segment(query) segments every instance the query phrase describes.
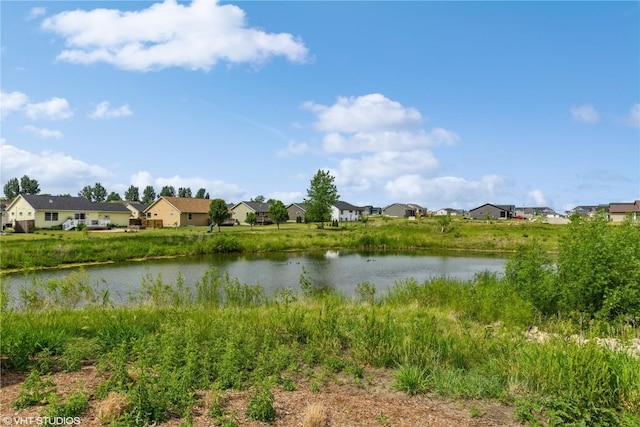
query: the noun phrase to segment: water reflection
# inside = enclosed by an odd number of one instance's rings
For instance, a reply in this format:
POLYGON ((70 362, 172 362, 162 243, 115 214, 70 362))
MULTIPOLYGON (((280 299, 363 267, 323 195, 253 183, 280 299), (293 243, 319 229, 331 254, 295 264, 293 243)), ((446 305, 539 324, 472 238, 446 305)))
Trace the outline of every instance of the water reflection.
MULTIPOLYGON (((436 277, 447 277, 462 280, 472 279, 476 273, 484 271, 502 273, 506 262, 504 258, 456 256, 437 256, 420 253, 357 252, 332 250, 323 252, 224 255, 188 257, 82 267, 92 283, 101 283, 101 288, 107 288, 114 299, 125 299, 128 294, 136 291, 145 277, 161 278, 165 282, 173 284, 179 275, 188 287, 200 280, 209 269, 217 269, 220 275, 226 273, 232 278, 237 278, 241 283, 262 285, 268 295, 281 288, 300 289, 300 274, 306 274, 316 286, 330 288, 352 296, 358 283, 368 282, 374 285, 379 292, 383 292, 401 280, 412 278, 420 282, 436 277)), ((9 292, 14 295, 20 287, 28 286, 33 280, 44 281, 53 278, 62 278, 80 270, 79 268, 36 272, 25 275, 8 275, 2 281, 9 285, 9 292)))

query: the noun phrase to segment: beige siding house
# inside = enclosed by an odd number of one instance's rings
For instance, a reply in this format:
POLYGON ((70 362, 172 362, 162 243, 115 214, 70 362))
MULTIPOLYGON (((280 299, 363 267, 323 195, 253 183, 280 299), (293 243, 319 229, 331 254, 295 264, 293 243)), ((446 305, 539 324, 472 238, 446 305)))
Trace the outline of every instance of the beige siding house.
POLYGON ((232 215, 232 219, 238 223, 241 224, 247 225, 246 216, 249 213, 255 213, 257 221, 256 224, 263 225, 271 224, 272 222, 269 216, 269 211, 270 207, 268 203, 248 201, 244 201, 236 204, 231 208, 232 215))
POLYGON ((624 221, 628 216, 633 220, 640 220, 640 200, 636 200, 635 202, 623 203, 610 203, 608 211, 610 221, 615 222, 620 222, 624 221))
POLYGON ((207 226, 210 222, 209 215, 210 199, 185 198, 177 197, 162 196, 148 206, 144 211, 146 219, 151 220, 161 220, 163 227, 207 226))
POLYGON ((90 228, 125 227, 129 225, 130 211, 120 203, 94 203, 83 197, 28 195, 19 195, 7 206, 7 222, 11 224, 17 232, 28 232, 36 228, 56 228, 61 227, 66 230, 75 228, 79 224, 83 224, 90 228))

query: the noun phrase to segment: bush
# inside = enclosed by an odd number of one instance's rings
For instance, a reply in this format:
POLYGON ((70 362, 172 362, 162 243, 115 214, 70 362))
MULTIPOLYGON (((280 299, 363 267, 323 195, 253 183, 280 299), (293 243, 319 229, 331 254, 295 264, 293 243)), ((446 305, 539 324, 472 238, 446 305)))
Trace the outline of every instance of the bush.
POLYGON ((554 314, 557 310, 559 292, 555 282, 555 268, 550 257, 535 239, 533 242, 519 246, 515 254, 507 263, 505 267, 505 278, 508 284, 523 298, 531 302, 537 310, 545 314, 554 314))
POLYGON ((263 385, 257 388, 248 404, 246 411, 247 417, 251 420, 255 420, 271 424, 275 421, 276 413, 275 409, 273 405, 274 400, 274 396, 267 386, 263 385))
POLYGON ((640 316, 640 227, 628 221, 618 226, 609 224, 603 212, 590 219, 572 217, 569 227, 569 235, 560 242, 558 264, 557 285, 561 292, 561 308, 567 311, 579 311, 596 317, 613 318, 623 315, 640 316))
POLYGON ((640 317, 640 226, 629 221, 619 225, 610 225, 602 211, 593 218, 572 217, 568 235, 561 240, 556 267, 538 242, 520 246, 515 255, 507 264, 505 271, 507 283, 524 298, 533 303, 536 308, 545 314, 562 313, 569 314, 573 312, 586 314, 586 316, 611 319, 622 316, 640 317))

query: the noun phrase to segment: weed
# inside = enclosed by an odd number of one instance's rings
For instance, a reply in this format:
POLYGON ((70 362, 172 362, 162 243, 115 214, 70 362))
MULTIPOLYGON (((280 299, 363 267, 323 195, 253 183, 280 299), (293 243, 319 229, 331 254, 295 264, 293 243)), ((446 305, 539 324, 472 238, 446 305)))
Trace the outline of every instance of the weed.
POLYGON ((12 407, 17 410, 26 408, 32 406, 50 402, 55 398, 56 392, 56 387, 52 380, 47 375, 43 378, 37 370, 31 370, 29 374, 21 386, 19 394, 16 400, 12 403, 12 407))
POLYGON ((416 395, 425 391, 427 387, 428 374, 425 370, 413 365, 406 365, 399 368, 396 372, 393 387, 398 390, 406 392, 410 396, 416 395))
POLYGON ((249 401, 246 411, 247 417, 251 420, 255 420, 271 424, 275 421, 276 416, 276 412, 273 405, 274 401, 274 396, 266 385, 261 385, 257 387, 249 401))
POLYGON ((382 411, 380 411, 380 412, 376 417, 376 422, 381 425, 387 425, 390 421, 391 420, 390 416, 386 414, 382 411))
POLYGON ((52 418, 60 417, 61 418, 76 418, 81 416, 85 411, 89 409, 88 393, 85 391, 77 391, 68 396, 65 401, 61 402, 55 401, 48 405, 45 411, 45 415, 52 418))

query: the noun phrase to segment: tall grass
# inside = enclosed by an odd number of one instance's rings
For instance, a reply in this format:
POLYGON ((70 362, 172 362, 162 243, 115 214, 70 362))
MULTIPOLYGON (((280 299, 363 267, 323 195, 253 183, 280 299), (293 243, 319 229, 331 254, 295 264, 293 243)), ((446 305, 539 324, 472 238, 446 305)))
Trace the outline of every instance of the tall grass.
POLYGON ((299 289, 289 289, 267 296, 259 286, 245 284, 211 269, 192 287, 185 286, 179 275, 171 284, 160 277, 146 276, 141 293, 126 306, 90 303, 93 294, 83 286, 70 286, 74 310, 49 303, 60 298, 60 292, 38 292, 31 303, 2 312, 1 354, 8 369, 37 372, 42 378, 49 371, 76 369, 83 363, 94 363, 108 375, 95 394, 105 400, 110 393, 125 396, 130 404, 116 419, 123 425, 147 425, 173 418, 188 419, 189 410, 197 405, 199 390, 254 389, 251 417, 271 419, 270 390, 276 387, 291 389, 306 376, 317 391, 339 373, 360 382, 373 367, 395 370, 393 386, 410 394, 430 392, 449 397, 491 399, 516 404, 520 418, 531 423, 614 425, 638 418, 640 406, 640 360, 638 356, 597 345, 596 336, 606 330, 622 343, 639 333, 636 326, 604 328, 602 323, 576 325, 572 320, 541 318, 530 304, 509 291, 503 279, 488 273, 479 274, 473 281, 460 282, 442 278, 419 283, 412 279, 399 282, 384 295, 375 294, 373 284, 364 285, 353 299, 313 288, 302 274, 299 289), (534 342, 527 340, 527 331, 534 326, 550 332, 548 341, 534 342), (584 340, 577 340, 559 331, 582 331, 584 340))
POLYGON ((0 267, 3 271, 24 270, 78 263, 120 261, 149 257, 182 256, 236 252, 254 253, 299 250, 346 248, 365 250, 403 250, 508 252, 515 251, 518 245, 528 241, 528 236, 536 236, 547 251, 557 250, 559 238, 566 234, 567 226, 531 223, 521 224, 506 221, 489 224, 483 222, 455 220, 444 234, 434 219, 427 218, 418 221, 388 220, 376 226, 365 226, 359 223, 347 223, 337 227, 329 227, 321 230, 306 224, 284 224, 279 228, 268 226, 251 229, 243 226, 227 227, 220 233, 207 233, 208 227, 191 227, 180 229, 143 230, 139 233, 86 233, 40 230, 32 234, 15 234, 0 236, 0 267))

